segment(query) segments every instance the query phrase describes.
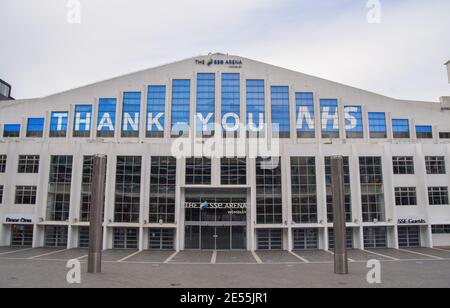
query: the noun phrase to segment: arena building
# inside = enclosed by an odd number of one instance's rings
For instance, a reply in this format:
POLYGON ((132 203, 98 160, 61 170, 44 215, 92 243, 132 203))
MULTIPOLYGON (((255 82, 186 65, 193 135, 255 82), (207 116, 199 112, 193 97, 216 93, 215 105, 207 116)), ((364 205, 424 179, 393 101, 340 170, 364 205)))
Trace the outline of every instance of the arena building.
POLYGON ((106 194, 103 233, 104 249, 237 250, 276 250, 333 249, 333 223, 330 168, 330 156, 344 155, 345 165, 347 246, 360 249, 383 247, 450 246, 449 164, 450 160, 450 103, 448 98, 441 98, 440 103, 399 100, 237 56, 210 54, 134 73, 43 98, 0 101, 0 246, 65 247, 88 247, 92 155, 107 154, 106 194))

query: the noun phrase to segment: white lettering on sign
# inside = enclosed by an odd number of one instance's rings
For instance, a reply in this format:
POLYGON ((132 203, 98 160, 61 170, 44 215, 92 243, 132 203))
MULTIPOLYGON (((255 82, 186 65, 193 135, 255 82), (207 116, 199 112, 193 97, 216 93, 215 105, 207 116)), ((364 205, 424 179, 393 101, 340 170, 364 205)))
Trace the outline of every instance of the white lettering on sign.
POLYGON ((104 128, 108 128, 109 131, 114 131, 114 126, 112 122, 111 117, 109 113, 104 113, 100 121, 97 129, 98 131, 102 131, 104 128))

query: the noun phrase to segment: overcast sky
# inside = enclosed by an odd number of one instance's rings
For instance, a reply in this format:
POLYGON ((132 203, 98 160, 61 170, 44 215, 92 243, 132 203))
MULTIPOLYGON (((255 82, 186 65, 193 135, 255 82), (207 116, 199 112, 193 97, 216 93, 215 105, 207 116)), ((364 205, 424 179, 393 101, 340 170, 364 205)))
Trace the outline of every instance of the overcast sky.
POLYGON ((382 24, 368 24, 367 19, 367 0, 331 0, 327 1, 281 0, 92 0, 81 0, 81 24, 67 23, 67 0, 0 0, 0 78, 12 84, 14 98, 30 98, 44 96, 120 75, 211 52, 220 52, 243 56, 401 99, 438 101, 440 96, 450 96, 450 89, 444 64, 450 57, 450 0, 381 0, 382 24))

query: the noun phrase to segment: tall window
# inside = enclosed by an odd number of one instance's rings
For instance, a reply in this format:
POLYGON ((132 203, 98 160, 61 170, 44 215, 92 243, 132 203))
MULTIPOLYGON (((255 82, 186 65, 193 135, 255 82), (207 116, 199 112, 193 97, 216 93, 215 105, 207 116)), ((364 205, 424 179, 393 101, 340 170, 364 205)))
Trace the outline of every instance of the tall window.
POLYGON ((8 155, 0 155, 0 173, 5 173, 6 168, 7 156, 8 155))
POLYGON ((62 111, 60 112, 52 112, 51 114, 50 127, 50 132, 49 136, 58 138, 67 136, 68 118, 68 112, 62 111))
POLYGON ((149 223, 175 223, 175 201, 176 179, 176 159, 172 157, 151 157, 150 200, 150 210, 149 223))
POLYGON ((406 139, 410 138, 410 131, 409 120, 407 119, 393 119, 392 122, 393 133, 393 137, 396 138, 400 139, 402 138, 406 139))
POLYGON ((51 156, 48 196, 47 203, 47 220, 52 221, 66 221, 69 217, 69 211, 70 207, 72 167, 73 157, 71 156, 51 156))
POLYGON ((141 92, 125 92, 123 96, 123 101, 122 124, 122 137, 135 137, 133 138, 139 137, 140 118, 141 92))
POLYGON ((395 193, 396 205, 399 206, 415 206, 417 205, 417 201, 416 188, 414 187, 396 187, 395 189, 395 193))
POLYGON ((246 185, 246 158, 221 158, 221 185, 246 185))
POLYGON ((19 155, 18 169, 18 173, 21 174, 26 173, 30 174, 34 174, 39 173, 39 168, 40 156, 38 155, 19 155))
POLYGON ((247 111, 247 128, 249 135, 254 136, 263 136, 266 128, 265 107, 265 89, 264 80, 247 80, 246 89, 247 111))
POLYGON ((21 124, 5 124, 4 126, 4 130, 3 137, 8 138, 16 138, 20 137, 21 124))
POLYGON ((363 126, 362 107, 360 106, 346 106, 344 107, 345 117, 345 124, 346 138, 363 138, 363 126))
POLYGON ((4 186, 2 185, 0 185, 0 204, 2 204, 3 200, 3 194, 4 186))
POLYGON ((322 138, 339 138, 339 120, 338 107, 338 103, 336 99, 320 99, 321 117, 321 122, 322 138))
POLYGON ((240 74, 236 74, 222 73, 222 117, 224 129, 224 136, 230 134, 237 136, 240 123, 240 74))
POLYGON ((63 248, 67 247, 68 235, 68 227, 66 226, 45 226, 45 234, 44 243, 45 247, 59 247, 63 248))
POLYGON ((113 228, 113 248, 116 249, 138 249, 139 230, 138 228, 113 228))
POLYGON ((427 174, 446 174, 445 156, 427 156, 426 158, 425 156, 426 164, 426 168, 427 174))
POLYGON ((413 174, 415 173, 414 162, 414 158, 411 156, 394 156, 393 159, 393 173, 397 175, 402 175, 413 174))
POLYGON ((189 131, 190 121, 190 80, 173 80, 172 93, 172 116, 171 120, 172 126, 171 133, 173 137, 183 136, 181 135, 187 136, 189 131))
POLYGON ((290 122, 289 99, 289 87, 285 86, 272 86, 272 128, 273 132, 278 133, 280 138, 290 138, 290 122))
POLYGON ((74 126, 73 137, 86 137, 84 138, 90 137, 91 126, 92 112, 92 105, 76 105, 75 108, 74 126))
POLYGON ((32 205, 36 204, 36 200, 37 188, 36 186, 16 186, 15 204, 22 205, 32 205))
MULTIPOLYGON (((331 161, 331 157, 325 157, 325 176, 326 182, 327 204, 327 211, 328 223, 333 222, 334 219, 333 214, 333 203, 332 190, 331 161)), ((344 157, 344 176, 345 198, 345 208, 346 222, 351 222, 352 220, 351 190, 350 182, 350 178, 349 157, 344 157)))
POLYGON ((281 171, 281 159, 275 157, 273 160, 279 163, 273 163, 272 161, 268 161, 261 158, 256 158, 256 206, 257 224, 278 224, 282 223, 282 194, 281 171))
POLYGON ((211 185, 211 171, 212 173, 211 159, 203 157, 204 158, 186 158, 186 185, 211 185))
POLYGON ((130 223, 138 223, 139 221, 140 202, 141 174, 141 156, 117 156, 116 175, 115 200, 115 211, 114 220, 115 222, 130 223))
POLYGON ((26 137, 34 137, 38 138, 43 137, 44 125, 44 118, 29 118, 27 122, 27 128, 26 137))
POLYGON ((164 138, 165 116, 165 109, 166 87, 164 86, 148 86, 147 103, 147 121, 146 138, 164 138))
POLYGON ((384 112, 369 112, 368 116, 369 118, 369 128, 370 138, 387 138, 386 116, 384 112))
POLYGON ((428 190, 429 200, 429 204, 432 205, 449 205, 449 198, 448 187, 429 187, 428 190))
POLYGON ((84 156, 83 161, 82 183, 81 188, 81 196, 80 219, 82 221, 89 221, 90 217, 91 196, 92 196, 91 191, 92 180, 93 166, 93 156, 84 156))
POLYGON ((316 174, 316 170, 315 157, 291 157, 291 175, 292 197, 292 218, 294 223, 318 223, 317 208, 317 197, 316 174))
POLYGON ((433 137, 433 130, 432 126, 416 126, 416 135, 417 139, 432 139, 433 137))
POLYGON ((366 222, 385 221, 385 209, 383 185, 382 164, 381 157, 359 157, 360 167, 360 175, 361 189, 362 207, 363 221, 366 222))
POLYGON ((215 73, 199 73, 197 76, 197 93, 196 116, 196 132, 198 137, 209 137, 214 135, 215 111, 215 73))
POLYGON ((315 117, 314 100, 313 93, 296 93, 296 100, 297 134, 297 138, 315 138, 315 117))
POLYGON ((97 137, 103 138, 107 138, 114 137, 115 132, 117 100, 114 98, 99 98, 99 105, 97 125, 97 137))

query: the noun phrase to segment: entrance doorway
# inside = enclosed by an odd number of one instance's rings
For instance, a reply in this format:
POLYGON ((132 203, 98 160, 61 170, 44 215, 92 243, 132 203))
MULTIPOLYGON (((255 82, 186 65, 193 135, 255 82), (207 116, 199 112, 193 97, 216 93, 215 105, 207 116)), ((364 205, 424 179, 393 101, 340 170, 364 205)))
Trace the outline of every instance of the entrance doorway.
POLYGON ((187 189, 185 199, 185 249, 204 250, 245 250, 247 243, 247 189, 187 189))

